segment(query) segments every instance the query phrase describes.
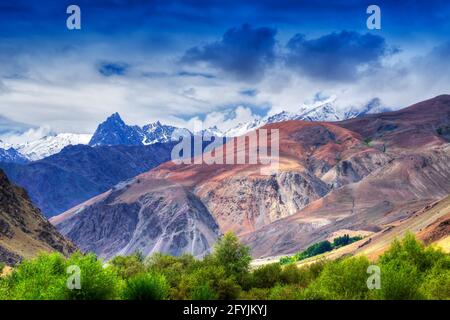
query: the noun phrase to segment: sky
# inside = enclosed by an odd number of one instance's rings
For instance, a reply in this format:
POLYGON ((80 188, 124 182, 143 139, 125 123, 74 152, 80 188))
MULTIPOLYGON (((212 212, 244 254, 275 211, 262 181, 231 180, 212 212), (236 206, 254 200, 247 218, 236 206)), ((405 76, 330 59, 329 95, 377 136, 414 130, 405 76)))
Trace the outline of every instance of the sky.
POLYGON ((53 132, 93 133, 98 123, 117 111, 127 123, 141 125, 156 121, 186 127, 201 120, 206 127, 217 124, 222 130, 245 121, 286 110, 295 112, 303 103, 309 103, 317 97, 337 96, 337 108, 363 105, 377 96, 387 107, 400 108, 437 95, 450 93, 450 3, 446 1, 371 1, 239 0, 209 1, 191 0, 40 0, 0 0, 0 125, 9 119, 15 124, 27 124, 27 139, 53 132), (381 30, 369 30, 366 25, 368 5, 377 4, 381 11, 381 30), (68 6, 74 4, 81 8, 81 30, 69 30, 66 25, 68 6))

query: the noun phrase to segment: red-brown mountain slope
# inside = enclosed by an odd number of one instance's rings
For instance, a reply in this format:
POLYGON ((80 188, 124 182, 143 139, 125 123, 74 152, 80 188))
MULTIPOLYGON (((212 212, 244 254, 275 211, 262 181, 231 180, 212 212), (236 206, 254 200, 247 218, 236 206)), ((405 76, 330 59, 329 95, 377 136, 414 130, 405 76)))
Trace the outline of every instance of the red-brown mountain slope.
MULTIPOLYGON (((407 217, 420 208, 450 193, 450 151, 449 136, 450 114, 450 95, 437 97, 396 112, 385 113, 337 123, 291 121, 269 125, 261 128, 267 130, 278 129, 280 150, 279 170, 267 175, 260 174, 267 165, 257 164, 230 165, 226 164, 176 164, 171 161, 137 177, 129 188, 136 188, 136 181, 145 181, 141 196, 155 197, 154 185, 159 185, 161 180, 167 181, 168 185, 182 188, 203 205, 216 221, 221 232, 232 230, 252 247, 254 256, 267 256, 297 251, 312 243, 326 238, 333 232, 342 229, 380 231, 386 223, 407 217)), ((85 236, 73 232, 90 219, 90 213, 102 200, 93 200, 70 212, 70 224, 66 223, 65 215, 55 220, 60 229, 77 243, 82 243, 85 236)), ((117 206, 129 203, 120 196, 109 197, 108 205, 101 208, 101 215, 112 214, 117 206)), ((92 229, 97 240, 104 236, 112 242, 118 235, 109 232, 92 229)), ((179 204, 184 203, 183 196, 173 195, 171 199, 179 204)), ((223 150, 231 149, 235 155, 240 149, 227 143, 223 150)), ((246 142, 245 148, 254 150, 259 147, 246 142)), ((160 197, 162 204, 169 203, 165 197, 160 197)), ((140 200, 136 197, 132 203, 136 205, 140 200)), ((91 250, 101 252, 92 245, 91 250)), ((256 135, 261 136, 261 130, 257 130, 256 135)), ((211 155, 205 155, 206 162, 211 155)))

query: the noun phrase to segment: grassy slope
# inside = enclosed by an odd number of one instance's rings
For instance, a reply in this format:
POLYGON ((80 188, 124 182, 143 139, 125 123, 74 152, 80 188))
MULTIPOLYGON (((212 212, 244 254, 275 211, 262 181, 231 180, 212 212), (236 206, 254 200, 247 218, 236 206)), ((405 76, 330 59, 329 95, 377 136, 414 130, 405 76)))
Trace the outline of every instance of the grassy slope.
MULTIPOLYGON (((344 256, 353 255, 366 255, 370 260, 375 260, 387 249, 394 239, 403 237, 407 232, 411 232, 417 235, 419 239, 432 238, 432 234, 436 231, 436 222, 450 220, 450 196, 446 197, 418 211, 409 218, 384 226, 383 230, 368 236, 361 240, 347 246, 313 257, 298 262, 297 265, 306 265, 321 259, 336 259, 344 256)), ((450 252, 450 233, 431 242, 432 243, 443 248, 446 252, 450 252)), ((271 257, 271 258, 255 260, 252 264, 254 266, 277 262, 280 257, 271 257)))

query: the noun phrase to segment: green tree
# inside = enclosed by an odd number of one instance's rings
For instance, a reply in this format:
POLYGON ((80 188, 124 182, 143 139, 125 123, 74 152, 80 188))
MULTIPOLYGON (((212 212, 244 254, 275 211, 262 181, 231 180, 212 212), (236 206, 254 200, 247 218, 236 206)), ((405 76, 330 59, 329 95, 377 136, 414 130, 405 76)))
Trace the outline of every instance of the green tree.
POLYGON ((182 277, 186 274, 190 273, 204 263, 197 260, 191 255, 185 254, 177 257, 159 253, 155 253, 145 261, 147 271, 161 274, 165 276, 171 288, 170 298, 175 299, 183 299, 187 298, 185 291, 179 289, 179 287, 182 277))
POLYGON ((309 268, 307 267, 300 268, 294 264, 290 264, 282 268, 281 275, 280 273, 281 282, 286 285, 290 285, 293 284, 298 285, 302 287, 306 287, 309 283, 311 280, 311 276, 309 268))
POLYGON ((247 291, 242 293, 240 297, 240 299, 247 300, 268 300, 269 298, 270 293, 270 289, 266 288, 252 288, 247 291))
POLYGON ((22 261, 4 281, 6 282, 8 299, 33 300, 55 300, 78 299, 94 300, 107 299, 115 299, 118 295, 120 284, 120 280, 112 270, 103 266, 102 262, 98 260, 94 254, 83 255, 80 253, 76 253, 67 259, 58 253, 44 253, 33 259, 22 261), (79 268, 81 289, 69 289, 67 283, 71 274, 66 273, 69 266, 75 266, 79 268))
POLYGON ((229 275, 223 266, 209 263, 205 263, 190 273, 185 273, 179 286, 179 290, 185 293, 182 295, 189 299, 199 298, 201 290, 203 295, 205 293, 205 286, 209 287, 209 298, 216 298, 222 300, 233 300, 238 298, 241 292, 241 288, 233 275, 229 275))
POLYGON ((205 285, 200 285, 191 289, 190 298, 193 300, 217 300, 219 297, 218 293, 213 290, 209 285, 210 284, 203 284, 205 285))
POLYGON ((231 233, 226 233, 217 243, 214 249, 213 258, 219 265, 223 266, 227 274, 227 275, 231 275, 236 277, 236 279, 241 280, 244 275, 248 273, 251 260, 250 251, 249 247, 245 246, 241 244, 236 236, 231 233))
MULTIPOLYGON (((120 279, 111 267, 105 266, 101 260, 97 259, 96 255, 92 253, 85 255, 78 253, 74 253, 66 262, 66 268, 70 266, 76 266, 80 268, 81 284, 81 288, 69 290, 65 282, 65 292, 66 299, 75 300, 109 300, 118 298, 120 290, 122 284, 120 279)), ((65 269, 64 277, 66 283, 67 278, 67 274, 65 269)))
POLYGON ((113 271, 118 274, 121 278, 126 279, 138 274, 144 272, 145 270, 144 260, 141 254, 137 253, 129 256, 117 256, 112 259, 109 263, 113 271))
POLYGON ((431 272, 424 280, 419 290, 420 294, 424 297, 428 299, 437 300, 450 300, 450 269, 441 270, 443 269, 437 269, 431 272))
POLYGON ((321 241, 310 246, 305 250, 302 252, 295 255, 297 261, 301 260, 321 254, 332 250, 333 249, 332 244, 328 241, 321 241))
POLYGON ((4 299, 23 300, 52 300, 65 299, 66 269, 66 265, 64 257, 61 254, 55 253, 43 254, 32 260, 23 260, 20 265, 15 268, 14 272, 5 279, 6 285, 8 289, 7 295, 4 299))
POLYGON ((387 251, 380 257, 379 262, 381 270, 381 289, 377 291, 377 298, 384 299, 393 299, 397 300, 402 299, 422 299, 426 296, 430 297, 434 295, 432 292, 441 297, 443 291, 445 296, 445 290, 441 290, 439 285, 436 281, 446 281, 445 271, 450 269, 450 263, 449 256, 441 251, 433 247, 426 247, 421 243, 415 239, 414 235, 408 233, 403 240, 395 240, 387 251))
POLYGON ((298 300, 303 298, 303 294, 301 289, 297 286, 293 285, 282 285, 278 284, 270 290, 269 299, 272 300, 298 300))
POLYGON ((363 257, 353 257, 331 262, 325 265, 325 266, 319 277, 305 290, 305 298, 310 299, 367 299, 369 296, 369 290, 367 286, 367 269, 370 264, 367 258, 363 257))
POLYGON ((268 264, 259 267, 253 271, 253 286, 259 288, 270 288, 281 282, 281 276, 282 272, 280 264, 276 263, 268 264))

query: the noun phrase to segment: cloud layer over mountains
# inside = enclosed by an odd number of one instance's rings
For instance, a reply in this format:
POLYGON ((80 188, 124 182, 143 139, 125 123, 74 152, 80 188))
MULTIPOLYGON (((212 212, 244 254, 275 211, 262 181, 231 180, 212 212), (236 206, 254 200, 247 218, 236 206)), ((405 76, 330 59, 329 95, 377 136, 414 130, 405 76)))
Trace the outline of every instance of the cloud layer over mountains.
POLYGON ((78 1, 82 11, 82 30, 71 32, 65 26, 66 9, 61 2, 49 1, 44 7, 28 0, 20 0, 0 8, 0 114, 19 122, 48 127, 57 132, 92 133, 99 122, 114 111, 124 115, 127 122, 141 125, 155 120, 185 128, 189 122, 214 118, 239 123, 249 115, 260 116, 273 115, 283 110, 294 111, 319 92, 329 97, 336 94, 338 107, 363 104, 377 96, 387 105, 399 107, 448 91, 450 76, 447 59, 449 50, 448 35, 450 28, 448 19, 443 19, 450 10, 450 5, 442 0, 408 6, 392 3, 382 5, 382 30, 366 30, 366 4, 359 1, 316 2, 312 5, 304 1, 249 1, 244 4, 234 1, 217 1, 200 4, 196 1, 138 1, 126 2, 109 0, 94 4, 89 1, 78 1), (244 118, 228 117, 230 113, 244 118))

